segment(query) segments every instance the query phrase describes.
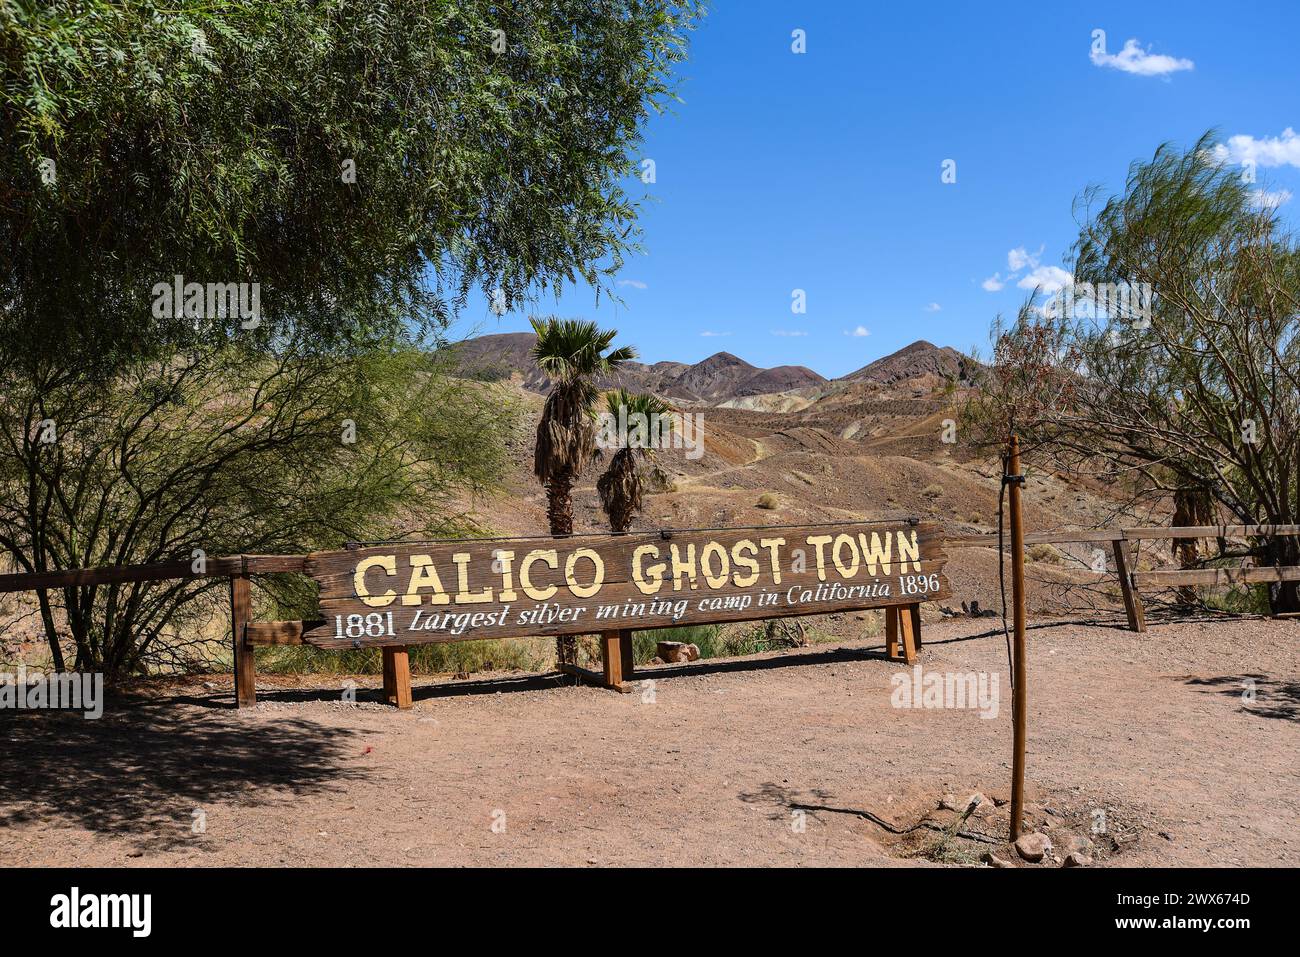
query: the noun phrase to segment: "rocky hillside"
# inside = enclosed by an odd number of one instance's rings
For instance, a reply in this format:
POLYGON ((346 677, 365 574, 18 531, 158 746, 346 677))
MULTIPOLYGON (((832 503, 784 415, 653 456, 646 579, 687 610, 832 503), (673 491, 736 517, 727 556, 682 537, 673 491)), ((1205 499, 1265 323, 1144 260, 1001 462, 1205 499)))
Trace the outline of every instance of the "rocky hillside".
MULTIPOLYGON (((734 398, 778 393, 824 385, 827 381, 823 376, 802 366, 757 367, 730 353, 720 352, 694 364, 666 361, 649 364, 631 361, 601 385, 606 388, 621 385, 637 391, 650 391, 670 399, 691 403, 713 404, 734 398)), ((543 393, 549 390, 549 381, 533 362, 530 355, 535 339, 533 333, 508 333, 477 337, 448 347, 461 370, 467 374, 486 379, 514 379, 529 391, 543 393)))

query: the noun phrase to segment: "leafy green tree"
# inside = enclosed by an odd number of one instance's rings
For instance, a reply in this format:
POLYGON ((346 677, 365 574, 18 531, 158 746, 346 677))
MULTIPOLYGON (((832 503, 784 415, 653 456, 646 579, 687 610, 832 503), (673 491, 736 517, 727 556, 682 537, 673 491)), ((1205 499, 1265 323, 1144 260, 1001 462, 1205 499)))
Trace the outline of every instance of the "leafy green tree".
MULTIPOLYGON (((645 118, 672 99, 673 72, 700 11, 692 0, 436 0, 390 3, 379 0, 47 0, 0 0, 0 334, 21 339, 29 350, 54 350, 110 377, 122 357, 194 338, 192 317, 154 314, 154 285, 179 275, 196 282, 258 282, 267 323, 293 315, 298 328, 331 342, 380 331, 438 327, 475 286, 511 305, 528 291, 582 279, 602 288, 637 240, 636 205, 623 186, 635 168, 645 118)), ((230 324, 202 334, 238 337, 230 324)))
MULTIPOLYGON (((634 429, 629 427, 624 443, 613 452, 608 466, 597 482, 597 491, 613 532, 622 533, 627 531, 635 514, 642 509, 647 477, 646 471, 654 456, 654 448, 649 443, 650 433, 640 442, 635 441, 634 429)), ((614 422, 635 421, 637 416, 654 435, 664 437, 672 430, 672 409, 660 398, 650 393, 632 393, 620 388, 606 393, 606 412, 614 422)))
MULTIPOLYGON (((1010 328, 995 327, 994 361, 978 408, 1000 432, 1010 423, 1058 468, 1118 481, 1141 497, 1179 504, 1181 514, 1217 514, 1244 524, 1300 524, 1300 247, 1281 228, 1274 210, 1262 205, 1208 134, 1188 151, 1162 145, 1150 161, 1133 164, 1123 193, 1099 203, 1096 189, 1085 193, 1080 202, 1081 231, 1074 249, 1073 308, 1044 308, 1028 302, 1010 328)), ((1300 566, 1300 541, 1290 536, 1264 536, 1250 544, 1247 553, 1263 564, 1300 566)), ((1300 582, 1280 582, 1270 586, 1270 601, 1275 611, 1300 611, 1300 582)))

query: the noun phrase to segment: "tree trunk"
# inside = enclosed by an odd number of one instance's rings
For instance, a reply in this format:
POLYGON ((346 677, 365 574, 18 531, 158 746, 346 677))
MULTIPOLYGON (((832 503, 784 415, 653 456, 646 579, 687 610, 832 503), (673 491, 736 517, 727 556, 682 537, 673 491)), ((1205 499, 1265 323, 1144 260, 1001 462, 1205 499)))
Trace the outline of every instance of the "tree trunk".
MULTIPOLYGON (((1269 602, 1272 613, 1276 614, 1300 612, 1300 582, 1292 581, 1270 583, 1269 590, 1269 602)), ((1276 536, 1265 543, 1271 564, 1275 566, 1293 566, 1300 565, 1300 542, 1296 537, 1276 536)))
POLYGON ((42 622, 50 649, 54 668, 56 672, 64 672, 66 668, 64 659, 58 638, 46 589, 38 589, 37 594, 42 622))
MULTIPOLYGON (((1180 487, 1173 492, 1174 510, 1172 525, 1176 527, 1197 526, 1211 524, 1212 512, 1210 497, 1206 489, 1196 487, 1180 487)), ((1184 570, 1198 567, 1200 559, 1198 540, 1193 538, 1177 538, 1172 540, 1173 557, 1184 570)), ((1186 605, 1195 605, 1199 600, 1194 586, 1181 586, 1176 591, 1179 602, 1186 605)))
MULTIPOLYGON (((571 472, 566 470, 553 475, 547 483, 548 505, 548 518, 551 535, 569 535, 573 534, 572 505, 571 492, 574 478, 571 472)), ((577 641, 575 636, 556 636, 556 656, 557 664, 577 665, 577 641)))
POLYGON ((547 484, 548 504, 548 518, 551 535, 571 535, 573 531, 572 506, 571 492, 574 479, 571 472, 564 471, 552 476, 547 484))

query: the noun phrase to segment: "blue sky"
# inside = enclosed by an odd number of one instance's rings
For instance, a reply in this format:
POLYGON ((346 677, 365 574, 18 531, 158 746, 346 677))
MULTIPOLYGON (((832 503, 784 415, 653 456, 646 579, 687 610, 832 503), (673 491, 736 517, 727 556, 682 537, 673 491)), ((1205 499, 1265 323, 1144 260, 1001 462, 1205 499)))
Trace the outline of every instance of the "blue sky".
POLYGON ((1291 199, 1278 209, 1293 224, 1300 197, 1300 125, 1299 3, 1107 3, 908 4, 716 0, 693 41, 675 112, 652 120, 641 155, 654 160, 656 182, 629 188, 643 203, 644 255, 628 260, 619 277, 622 303, 596 302, 591 290, 579 287, 497 318, 482 299, 473 300, 452 335, 525 330, 529 312, 595 318, 638 347, 644 360, 696 361, 723 349, 758 365, 803 364, 834 378, 922 337, 941 345, 986 348, 989 324, 997 313, 1013 314, 1027 293, 1018 282, 1053 277, 1077 232, 1071 203, 1089 183, 1118 191, 1131 161, 1148 157, 1163 140, 1188 145, 1211 127, 1233 142, 1228 160, 1255 159, 1259 188, 1291 199), (956 183, 942 183, 942 163, 955 160, 956 183), (791 51, 795 29, 806 31, 806 53, 791 51), (806 313, 791 312, 795 289, 806 292, 806 313), (1105 30, 1105 54, 1094 54, 1093 30, 1105 30))

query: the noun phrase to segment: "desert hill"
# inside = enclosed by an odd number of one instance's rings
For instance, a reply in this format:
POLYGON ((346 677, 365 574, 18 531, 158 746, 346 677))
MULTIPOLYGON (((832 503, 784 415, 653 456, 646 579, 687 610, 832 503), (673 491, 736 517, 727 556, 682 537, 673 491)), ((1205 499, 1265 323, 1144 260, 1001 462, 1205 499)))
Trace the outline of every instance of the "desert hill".
MULTIPOLYGON (((673 447, 655 453, 665 481, 648 494, 633 529, 770 525, 913 517, 941 522, 950 536, 996 532, 1000 483, 997 455, 965 441, 942 442, 945 420, 959 420, 958 407, 970 390, 948 374, 970 375, 970 361, 956 351, 919 342, 840 380, 824 381, 802 389, 733 398, 714 405, 683 405, 702 419, 705 451, 696 459, 673 447)), ((533 434, 544 399, 518 372, 510 378, 524 412, 505 496, 482 509, 494 531, 504 534, 535 534, 546 529, 544 493, 531 473, 533 434)), ((1031 530, 1118 524, 1121 505, 1103 485, 1070 484, 1054 474, 1030 471, 1025 493, 1027 527, 1031 530)), ((950 551, 951 608, 976 600, 985 609, 997 603, 997 552, 990 548, 963 548, 950 551)), ((1089 580, 1085 564, 1093 559, 1091 546, 1063 546, 1044 555, 1031 569, 1030 601, 1042 610, 1059 611, 1059 585, 1089 580)), ((694 393, 724 394, 753 380, 752 365, 724 352, 696 365, 656 372, 694 393)), ((604 460, 594 461, 574 489, 574 524, 577 531, 599 531, 607 528, 595 488, 604 460)))
MULTIPOLYGON (((772 368, 759 368, 728 352, 719 352, 695 364, 663 361, 648 365, 640 362, 629 362, 600 385, 606 388, 620 386, 639 391, 651 391, 665 398, 682 402, 712 404, 734 398, 778 393, 823 385, 828 381, 816 372, 802 366, 785 365, 772 368)), ((453 360, 464 373, 486 379, 514 379, 530 392, 545 393, 550 387, 549 379, 534 365, 530 353, 536 338, 532 333, 504 333, 477 337, 447 346, 453 360)))

